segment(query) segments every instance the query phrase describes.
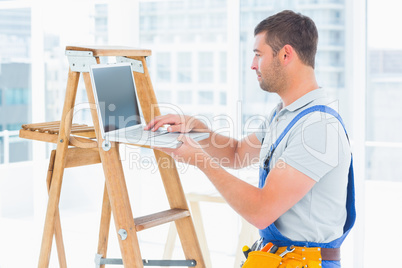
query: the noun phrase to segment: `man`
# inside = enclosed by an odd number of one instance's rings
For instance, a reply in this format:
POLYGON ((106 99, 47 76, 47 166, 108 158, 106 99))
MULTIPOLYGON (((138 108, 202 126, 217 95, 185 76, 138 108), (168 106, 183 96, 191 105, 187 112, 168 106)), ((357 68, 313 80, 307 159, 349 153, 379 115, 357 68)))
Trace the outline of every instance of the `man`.
MULTIPOLYGON (((308 17, 289 11, 283 11, 260 22, 255 29, 254 57, 251 69, 255 71, 261 88, 265 91, 278 94, 282 101, 260 127, 259 131, 239 140, 223 136, 210 130, 200 121, 190 116, 168 115, 155 118, 145 128, 156 130, 162 125, 169 124, 168 132, 209 131, 211 137, 198 143, 182 136, 182 146, 176 149, 159 149, 173 156, 176 160, 195 165, 203 171, 232 208, 248 221, 259 229, 264 244, 271 242, 280 247, 297 246, 294 252, 305 258, 300 264, 304 266, 313 267, 322 261, 322 267, 340 267, 339 247, 354 222, 354 195, 350 147, 347 136, 340 118, 334 110, 327 107, 332 103, 326 97, 325 91, 318 86, 314 72, 315 53, 317 49, 318 33, 314 22, 308 17), (257 188, 229 174, 222 166, 240 168, 239 163, 244 163, 244 159, 260 158, 260 184, 257 188), (322 254, 318 259, 302 254, 306 251, 310 252, 320 250, 322 254)), ((278 253, 286 249, 281 247, 278 253)))

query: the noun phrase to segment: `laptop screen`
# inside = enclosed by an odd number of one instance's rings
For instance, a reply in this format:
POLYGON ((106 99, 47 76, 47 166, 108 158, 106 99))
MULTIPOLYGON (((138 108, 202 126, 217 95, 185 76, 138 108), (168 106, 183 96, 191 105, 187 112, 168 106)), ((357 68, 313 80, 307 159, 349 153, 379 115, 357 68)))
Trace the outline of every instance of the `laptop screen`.
POLYGON ((92 68, 92 78, 96 89, 96 93, 105 133, 129 127, 136 125, 141 124, 141 121, 138 104, 136 96, 133 75, 130 65, 114 65, 104 66, 106 65, 92 68))

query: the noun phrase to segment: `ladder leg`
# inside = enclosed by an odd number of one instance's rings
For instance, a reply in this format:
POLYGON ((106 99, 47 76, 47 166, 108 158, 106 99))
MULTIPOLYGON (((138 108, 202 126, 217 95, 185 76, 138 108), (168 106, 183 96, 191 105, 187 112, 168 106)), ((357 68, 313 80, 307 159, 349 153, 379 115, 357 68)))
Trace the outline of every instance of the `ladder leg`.
MULTIPOLYGON (((105 183, 104 191, 102 208, 101 219, 99 235, 98 246, 97 254, 103 255, 102 256, 102 258, 106 258, 108 242, 110 226, 111 214, 111 207, 109 198, 106 185, 105 183)), ((106 266, 101 264, 100 268, 104 268, 106 266)))
POLYGON ((59 133, 55 159, 54 169, 52 179, 52 183, 50 189, 45 222, 38 267, 43 268, 47 268, 49 265, 53 234, 54 233, 56 213, 59 203, 62 181, 67 151, 68 147, 71 128, 73 115, 73 111, 78 84, 80 73, 70 71, 69 72, 66 93, 59 133))
MULTIPOLYGON (((100 155, 105 176, 107 192, 109 197, 114 220, 117 233, 120 234, 118 238, 123 261, 125 268, 132 268, 143 267, 142 257, 139 248, 138 240, 131 207, 128 196, 127 187, 125 181, 123 169, 118 149, 118 143, 112 143, 111 148, 107 151, 103 150, 102 145, 103 140, 100 133, 98 115, 96 109, 91 109, 91 113, 99 148, 100 155), (127 235, 120 235, 125 233, 127 235)), ((89 102, 94 105, 95 101, 92 89, 91 80, 89 73, 83 73, 83 76, 89 102)))
MULTIPOLYGON (((57 249, 60 268, 66 268, 67 266, 66 258, 63 240, 62 233, 60 217, 59 213, 59 209, 57 207, 56 211, 55 220, 55 227, 54 232, 57 249)), ((56 151, 52 150, 50 158, 48 171, 47 178, 46 183, 47 181, 47 188, 48 192, 50 191, 50 187, 52 178, 54 163, 56 151)))
POLYGON ((206 267, 212 267, 209 251, 206 238, 205 231, 201 215, 201 211, 200 206, 198 201, 190 201, 191 212, 195 223, 195 227, 199 240, 204 259, 205 261, 206 267))
POLYGON ((123 169, 119 158, 118 145, 112 142, 112 148, 105 153, 100 147, 102 163, 106 179, 107 191, 109 195, 111 207, 113 212, 113 216, 115 224, 122 256, 124 267, 131 268, 143 267, 142 257, 139 248, 138 240, 130 203, 128 196, 127 188, 124 177, 123 169))
MULTIPOLYGON (((174 160, 169 156, 159 151, 154 150, 157 163, 159 163, 159 168, 162 179, 170 206, 172 208, 178 208, 188 210, 188 206, 174 160)), ((154 117, 160 115, 160 112, 146 63, 145 57, 129 57, 136 60, 140 60, 144 69, 144 73, 140 73, 134 72, 135 82, 137 90, 137 94, 140 102, 145 120, 148 122, 154 117)), ((178 233, 186 259, 195 259, 197 263, 196 267, 205 267, 205 265, 201 250, 195 230, 193 222, 191 217, 187 217, 182 219, 175 221, 178 233)))
MULTIPOLYGON (((159 151, 154 150, 156 161, 160 164, 159 169, 170 206, 172 208, 188 209, 187 203, 174 160, 169 156, 159 151)), ((186 259, 193 259, 197 261, 196 268, 206 267, 192 218, 190 216, 176 221, 175 222, 177 230, 186 259)))

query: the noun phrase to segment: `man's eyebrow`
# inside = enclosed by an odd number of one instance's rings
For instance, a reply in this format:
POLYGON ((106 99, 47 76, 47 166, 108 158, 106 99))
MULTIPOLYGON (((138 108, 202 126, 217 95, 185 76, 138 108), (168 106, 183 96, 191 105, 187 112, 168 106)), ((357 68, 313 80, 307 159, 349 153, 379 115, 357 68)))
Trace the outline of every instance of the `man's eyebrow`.
POLYGON ((253 49, 253 52, 261 52, 261 51, 257 49, 253 49))

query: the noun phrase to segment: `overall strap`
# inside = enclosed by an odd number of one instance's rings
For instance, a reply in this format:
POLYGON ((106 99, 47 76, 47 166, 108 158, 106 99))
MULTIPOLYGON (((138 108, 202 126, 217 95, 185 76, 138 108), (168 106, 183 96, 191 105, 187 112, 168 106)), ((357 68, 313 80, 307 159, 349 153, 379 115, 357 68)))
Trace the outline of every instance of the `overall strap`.
MULTIPOLYGON (((344 234, 337 239, 328 243, 322 243, 302 241, 292 241, 285 237, 279 232, 274 223, 262 230, 260 230, 260 234, 265 240, 273 242, 278 245, 283 246, 293 245, 298 246, 334 248, 338 248, 349 233, 355 222, 356 217, 355 202, 354 176, 353 173, 353 156, 350 165, 348 177, 347 194, 346 206, 347 212, 347 218, 344 227, 344 234)), ((260 168, 260 178, 259 187, 261 188, 264 186, 266 178, 269 172, 269 164, 273 153, 279 144, 290 130, 301 118, 310 113, 317 111, 323 112, 334 116, 341 124, 344 129, 346 135, 349 140, 343 120, 335 110, 325 105, 315 105, 300 112, 288 125, 278 138, 274 144, 272 144, 270 150, 265 159, 264 164, 264 168, 260 168)))
POLYGON ((333 109, 327 106, 323 105, 316 105, 302 111, 294 118, 292 120, 287 126, 278 138, 275 143, 271 145, 269 152, 266 157, 264 161, 264 169, 267 169, 269 167, 270 161, 275 150, 280 143, 293 126, 302 118, 308 114, 318 111, 322 112, 327 113, 335 117, 341 124, 344 129, 346 136, 348 137, 345 126, 342 119, 338 113, 333 109))

